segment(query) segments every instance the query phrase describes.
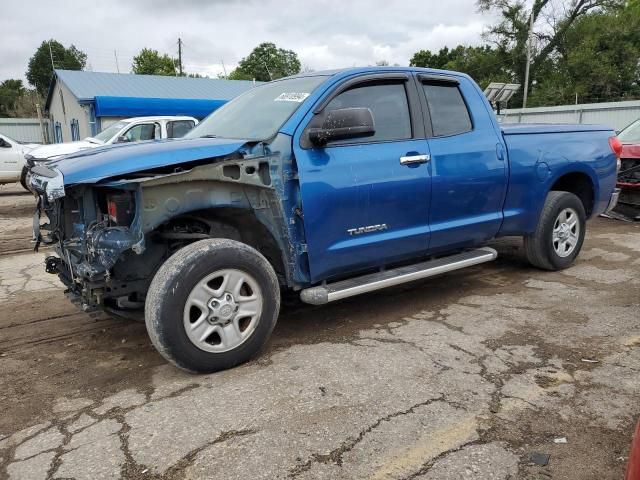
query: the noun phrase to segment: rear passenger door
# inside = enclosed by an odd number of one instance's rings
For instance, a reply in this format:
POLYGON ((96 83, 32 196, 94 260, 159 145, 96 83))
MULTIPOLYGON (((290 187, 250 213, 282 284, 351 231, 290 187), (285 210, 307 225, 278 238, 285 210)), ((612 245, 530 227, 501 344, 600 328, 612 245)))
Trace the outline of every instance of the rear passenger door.
POLYGON ((425 114, 425 122, 430 129, 428 142, 431 154, 431 205, 429 222, 431 229, 430 252, 435 252, 479 244, 496 235, 502 222, 503 215, 502 210, 507 184, 507 166, 501 143, 485 103, 476 87, 467 78, 439 75, 418 75, 418 83, 425 114))
POLYGON ((425 254, 428 248, 429 230, 428 220, 430 179, 428 162, 429 154, 416 86, 411 76, 395 74, 384 75, 376 74, 352 78, 338 85, 322 99, 302 124, 304 129, 298 141, 294 141, 294 150, 299 174, 311 279, 315 281, 415 257, 425 254), (333 141, 322 147, 312 146, 308 140, 308 129, 321 123, 330 110, 354 107, 369 108, 375 122, 375 136, 333 141))

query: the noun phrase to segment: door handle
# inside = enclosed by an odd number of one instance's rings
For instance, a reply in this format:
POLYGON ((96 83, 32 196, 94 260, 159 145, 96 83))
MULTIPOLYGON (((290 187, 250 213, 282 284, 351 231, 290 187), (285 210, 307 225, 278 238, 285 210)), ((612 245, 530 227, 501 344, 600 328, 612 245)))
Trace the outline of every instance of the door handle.
POLYGON ((400 164, 405 165, 417 164, 426 163, 430 161, 430 154, 421 154, 419 155, 412 155, 404 156, 400 157, 400 164))

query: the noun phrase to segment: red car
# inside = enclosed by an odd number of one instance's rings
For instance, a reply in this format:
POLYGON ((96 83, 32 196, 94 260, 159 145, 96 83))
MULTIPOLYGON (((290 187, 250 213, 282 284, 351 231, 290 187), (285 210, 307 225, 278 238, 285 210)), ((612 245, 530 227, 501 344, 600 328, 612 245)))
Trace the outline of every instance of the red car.
POLYGON ((622 189, 618 204, 626 210, 624 214, 630 214, 640 220, 640 118, 619 133, 618 137, 622 144, 621 163, 617 186, 622 189))
POLYGON ((625 479, 626 480, 640 480, 640 420, 637 424, 635 432, 633 438, 629 454, 629 457, 625 479))

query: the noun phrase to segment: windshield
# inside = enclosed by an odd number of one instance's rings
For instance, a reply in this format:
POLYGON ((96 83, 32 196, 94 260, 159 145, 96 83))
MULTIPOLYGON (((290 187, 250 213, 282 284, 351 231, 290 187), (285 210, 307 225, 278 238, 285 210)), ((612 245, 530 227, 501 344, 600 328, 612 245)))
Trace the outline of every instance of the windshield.
POLYGON ((100 142, 100 143, 104 143, 108 141, 112 138, 124 127, 129 123, 121 121, 113 124, 108 127, 97 135, 93 137, 89 137, 88 140, 96 140, 100 142))
POLYGON ((264 140, 273 136, 317 86, 325 80, 326 76, 311 76, 294 78, 268 83, 252 89, 219 108, 188 133, 182 138, 193 138, 209 136, 239 139, 264 140))
POLYGON ((19 142, 12 138, 4 134, 2 134, 1 136, 0 134, 0 138, 4 137, 8 142, 18 143, 23 144, 23 142, 19 142))
POLYGON ((620 132, 618 136, 619 140, 623 143, 640 143, 640 118, 620 132))

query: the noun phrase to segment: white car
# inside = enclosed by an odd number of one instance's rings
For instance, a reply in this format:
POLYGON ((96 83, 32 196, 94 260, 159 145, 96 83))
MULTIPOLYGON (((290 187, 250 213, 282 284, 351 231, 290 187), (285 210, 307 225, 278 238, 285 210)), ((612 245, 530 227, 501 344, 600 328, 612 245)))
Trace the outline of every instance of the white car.
POLYGON ((184 116, 150 116, 148 117, 136 117, 118 121, 110 125, 94 137, 88 137, 83 140, 42 146, 30 151, 26 157, 26 162, 29 170, 39 163, 51 160, 86 149, 112 144, 171 138, 180 138, 198 124, 198 120, 192 117, 184 116))
POLYGON ((17 141, 5 135, 0 134, 0 184, 10 183, 20 181, 26 189, 25 178, 26 173, 25 166, 25 155, 40 145, 36 144, 28 144, 17 141))

